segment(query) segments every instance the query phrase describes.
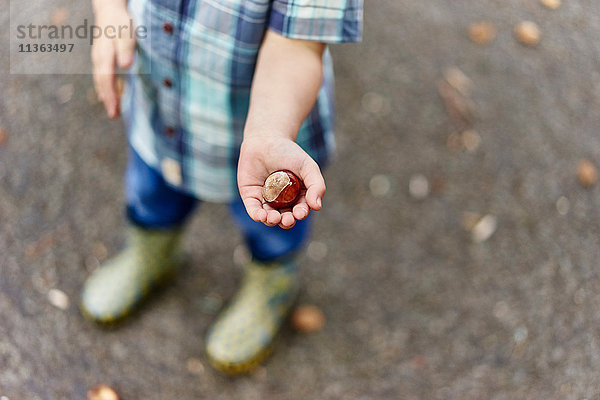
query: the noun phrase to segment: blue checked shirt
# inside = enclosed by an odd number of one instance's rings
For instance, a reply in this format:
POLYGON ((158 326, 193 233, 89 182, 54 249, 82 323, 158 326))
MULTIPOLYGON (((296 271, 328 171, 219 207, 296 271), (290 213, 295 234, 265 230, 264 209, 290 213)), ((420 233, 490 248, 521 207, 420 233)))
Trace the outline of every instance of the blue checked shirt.
MULTIPOLYGON (((203 200, 223 202, 232 201, 237 194, 236 171, 245 120, 248 112, 251 85, 259 49, 266 30, 270 29, 288 38, 332 43, 360 41, 362 31, 362 0, 129 0, 129 8, 136 25, 146 27, 147 39, 138 38, 138 53, 123 101, 123 110, 130 144, 145 162, 159 171, 170 185, 203 200)), ((324 55, 324 81, 314 108, 299 130, 297 143, 323 166, 334 148, 333 129, 334 109, 333 73, 330 55, 327 51, 324 55)))

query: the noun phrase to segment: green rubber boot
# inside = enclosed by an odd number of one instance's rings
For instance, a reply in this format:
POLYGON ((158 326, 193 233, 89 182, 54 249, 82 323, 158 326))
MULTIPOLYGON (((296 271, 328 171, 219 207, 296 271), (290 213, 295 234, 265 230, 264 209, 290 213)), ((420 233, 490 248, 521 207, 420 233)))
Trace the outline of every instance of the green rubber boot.
POLYGON ((182 229, 159 230, 145 229, 131 225, 126 248, 120 254, 93 272, 86 282, 82 291, 81 306, 82 313, 89 319, 99 323, 110 324, 114 323, 129 315, 154 288, 174 275, 181 261, 181 254, 178 250, 182 229))
POLYGON ((296 266, 294 262, 268 264, 268 265, 252 262, 247 266, 241 287, 229 306, 218 318, 208 333, 206 349, 208 358, 215 368, 225 373, 235 375, 249 372, 270 354, 273 341, 292 306, 298 290, 296 266))

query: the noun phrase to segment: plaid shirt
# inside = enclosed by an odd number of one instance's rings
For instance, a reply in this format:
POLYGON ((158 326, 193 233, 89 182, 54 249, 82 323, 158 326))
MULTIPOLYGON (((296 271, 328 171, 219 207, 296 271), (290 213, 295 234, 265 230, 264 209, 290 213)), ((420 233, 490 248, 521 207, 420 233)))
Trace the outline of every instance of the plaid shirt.
MULTIPOLYGON (((200 199, 210 201, 232 201, 237 194, 236 171, 245 120, 248 112, 251 85, 259 49, 266 29, 271 29, 289 38, 331 43, 360 41, 362 31, 362 0, 129 0, 129 9, 136 24, 147 28, 148 38, 138 41, 138 53, 123 101, 123 110, 130 144, 146 163, 160 171, 169 184, 200 199)), ((334 107, 333 74, 330 56, 327 51, 324 56, 324 81, 314 108, 299 130, 297 143, 320 164, 325 164, 334 147, 333 132, 334 107)))

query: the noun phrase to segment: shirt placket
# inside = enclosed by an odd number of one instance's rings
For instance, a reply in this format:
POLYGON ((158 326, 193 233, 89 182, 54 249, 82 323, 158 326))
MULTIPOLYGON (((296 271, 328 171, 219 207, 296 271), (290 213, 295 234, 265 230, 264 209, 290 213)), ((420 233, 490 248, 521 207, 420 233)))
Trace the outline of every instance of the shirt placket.
POLYGON ((153 0, 154 4, 164 10, 172 11, 155 14, 153 24, 156 36, 160 38, 159 45, 153 48, 160 53, 154 59, 156 63, 160 63, 160 67, 156 68, 152 73, 158 93, 160 112, 163 125, 163 132, 156 132, 163 135, 167 146, 171 149, 169 158, 165 155, 161 161, 161 170, 166 181, 176 186, 181 186, 183 182, 183 165, 182 142, 183 130, 181 126, 180 112, 181 102, 181 92, 179 71, 177 67, 178 63, 180 39, 180 31, 182 24, 180 11, 184 0, 153 0))

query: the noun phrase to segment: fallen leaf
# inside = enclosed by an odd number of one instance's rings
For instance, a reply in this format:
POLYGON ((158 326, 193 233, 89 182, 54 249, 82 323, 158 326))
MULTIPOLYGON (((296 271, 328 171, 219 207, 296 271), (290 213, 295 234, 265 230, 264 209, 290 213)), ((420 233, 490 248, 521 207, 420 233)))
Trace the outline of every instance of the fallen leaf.
POLYGON ((527 46, 531 47, 536 46, 539 42, 541 38, 541 33, 539 27, 534 22, 530 21, 524 21, 515 26, 515 34, 519 42, 527 46))
POLYGON ((68 309, 69 303, 69 299, 67 295, 62 291, 58 289, 50 289, 47 296, 50 303, 57 308, 64 310, 68 309))
POLYGON ((4 128, 0 128, 0 146, 4 145, 8 138, 8 134, 6 130, 4 128))
POLYGON ((481 219, 482 217, 480 214, 472 212, 464 212, 462 216, 462 218, 461 222, 464 229, 468 231, 472 231, 473 229, 481 219))
POLYGON ((321 310, 315 306, 309 305, 303 305, 297 307, 293 312, 291 321, 292 325, 297 331, 305 333, 313 333, 321 330, 325 323, 325 317, 321 310))
POLYGON ((415 355, 411 360, 411 364, 412 368, 416 370, 421 369, 426 366, 426 357, 423 355, 415 355))
POLYGON ((580 183, 583 187, 589 188, 595 185, 598 179, 598 173, 597 169, 594 164, 590 161, 584 159, 579 162, 577 170, 577 175, 580 183))
POLYGON ((485 45, 491 43, 495 39, 497 31, 495 26, 492 22, 486 21, 479 22, 473 23, 469 26, 468 32, 470 40, 475 43, 481 45, 485 45))
POLYGON ((470 125, 473 117, 473 105, 467 97, 462 95, 459 91, 452 87, 449 83, 443 80, 438 83, 438 90, 440 95, 444 102, 448 114, 455 120, 464 124, 470 125))
POLYGON ((87 400, 119 400, 119 397, 115 390, 108 386, 103 384, 99 384, 91 389, 87 392, 87 400))
POLYGON ((461 134, 462 142, 467 151, 472 152, 476 151, 479 146, 481 142, 481 138, 475 130, 470 129, 465 131, 461 134))
POLYGON ((200 359, 194 358, 189 358, 186 363, 187 370, 192 374, 197 375, 203 375, 205 371, 205 369, 203 364, 200 359))
POLYGON ((550 9, 557 9, 561 4, 561 0, 540 0, 540 3, 546 7, 550 9))
POLYGON ((495 216, 487 214, 476 223, 471 232, 472 236, 472 240, 476 243, 480 243, 484 242, 490 238, 495 232, 497 228, 497 219, 495 216))
POLYGON ((56 243, 55 239, 51 233, 47 233, 42 235, 40 239, 26 246, 25 251, 25 255, 28 261, 33 261, 49 249, 56 243))
POLYGON ((473 83, 470 78, 463 73, 459 68, 452 66, 454 67, 449 67, 444 70, 444 78, 450 85, 464 96, 466 97, 470 96, 473 85, 473 83))

